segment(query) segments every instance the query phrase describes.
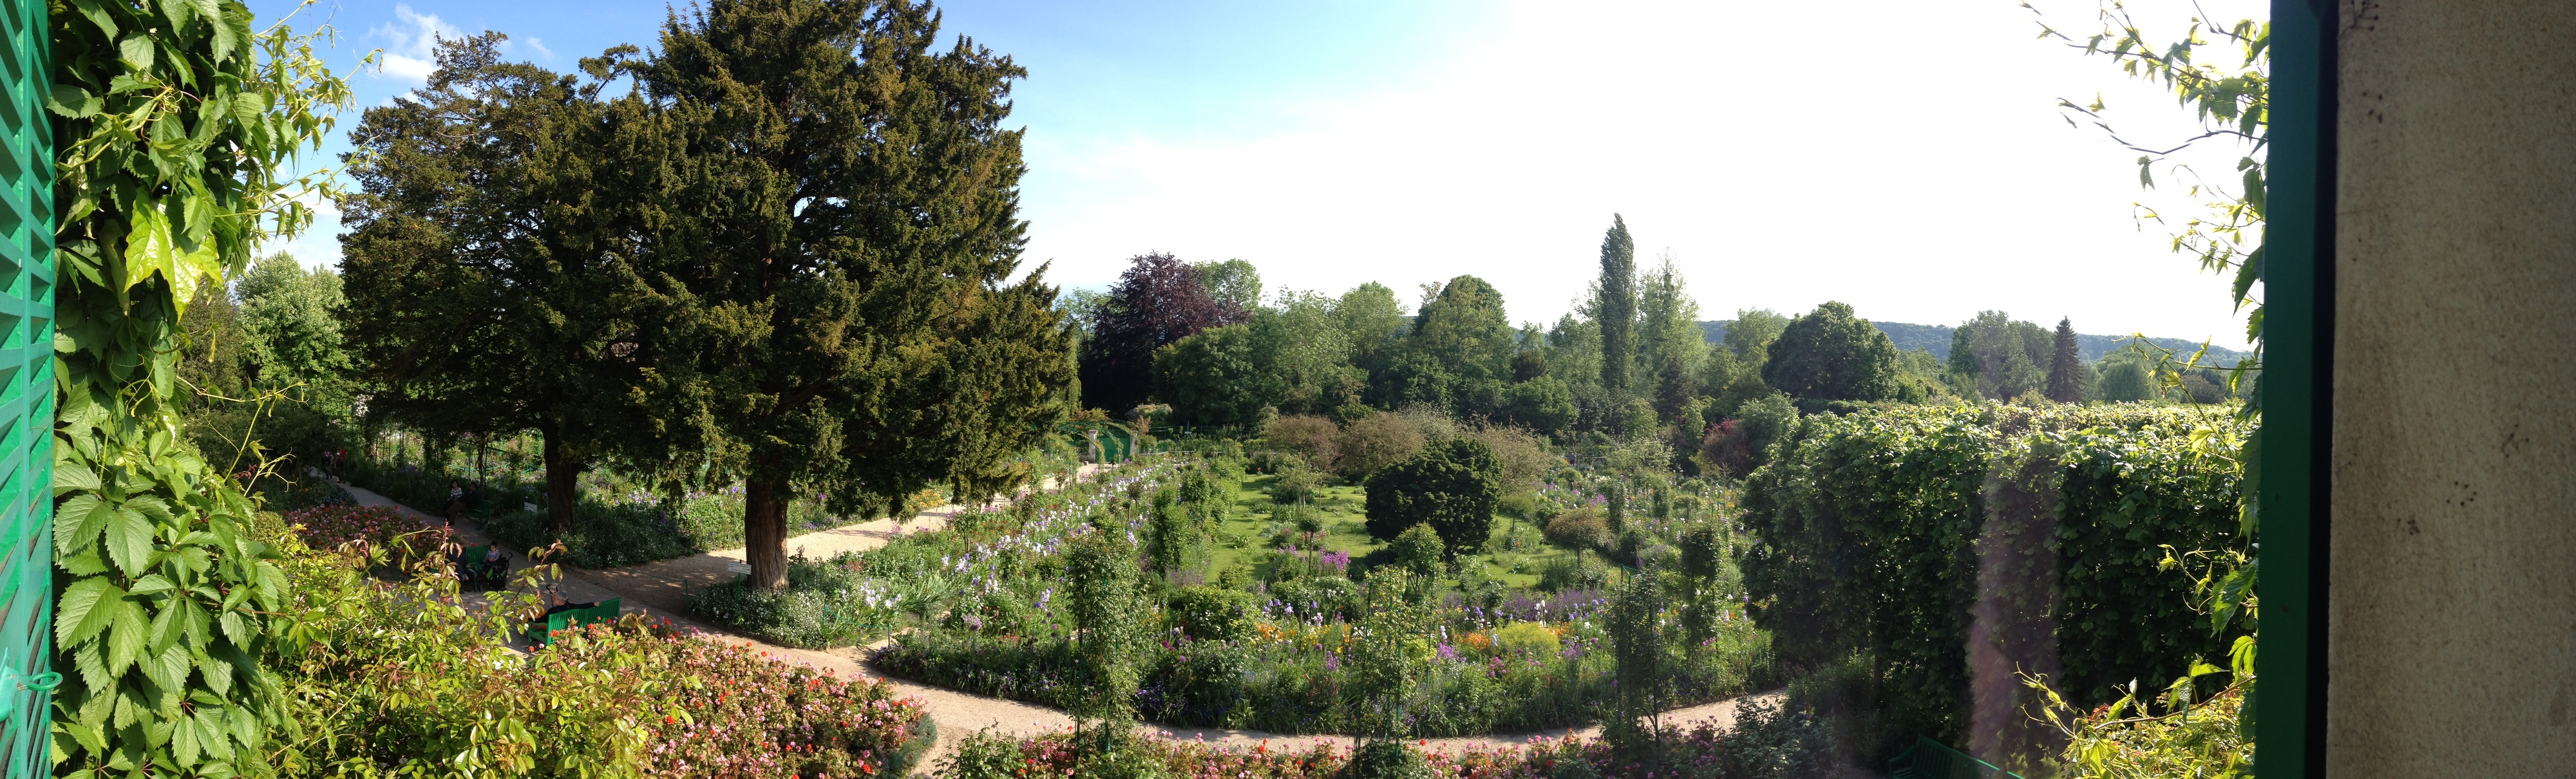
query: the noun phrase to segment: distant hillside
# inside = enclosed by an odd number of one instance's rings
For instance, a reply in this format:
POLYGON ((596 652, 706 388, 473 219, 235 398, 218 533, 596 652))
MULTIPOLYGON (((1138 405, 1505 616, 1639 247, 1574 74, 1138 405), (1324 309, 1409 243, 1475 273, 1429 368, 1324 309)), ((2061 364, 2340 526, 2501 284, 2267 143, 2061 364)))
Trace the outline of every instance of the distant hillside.
MULTIPOLYGON (((1954 328, 1949 326, 1883 322, 1873 322, 1875 326, 1888 335, 1899 351, 1925 349, 1941 359, 1947 359, 1954 328)), ((2078 333, 2079 356, 2086 361, 2094 361, 2118 345, 2127 335, 2095 335, 2078 333)), ((2212 345, 2208 362, 2227 366, 2247 357, 2247 353, 2212 345)), ((2199 342, 2178 338, 2152 338, 2148 340, 2162 348, 2182 350, 2185 357, 2199 346, 2199 342)), ((1727 321, 1704 321, 1699 323, 1707 340, 1712 343, 1722 342, 1726 331, 1727 321)))

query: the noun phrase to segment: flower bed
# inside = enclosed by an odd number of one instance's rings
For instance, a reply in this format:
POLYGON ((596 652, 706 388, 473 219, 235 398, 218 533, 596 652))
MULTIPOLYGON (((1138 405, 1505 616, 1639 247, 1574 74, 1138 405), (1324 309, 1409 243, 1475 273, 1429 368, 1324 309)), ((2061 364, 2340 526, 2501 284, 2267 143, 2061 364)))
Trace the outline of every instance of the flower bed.
MULTIPOLYGON (((1747 705, 1729 729, 1713 721, 1670 723, 1653 748, 1622 752, 1603 739, 1581 737, 1534 738, 1521 745, 1432 748, 1420 741, 1402 745, 1419 760, 1421 779, 1562 779, 1570 777, 1662 777, 1668 779, 1776 779, 1828 775, 1832 748, 1829 735, 1812 712, 1802 709, 1783 710, 1756 703, 1747 705)), ((1266 742, 1250 746, 1210 744, 1204 741, 1145 737, 1128 743, 1166 776, 1236 779, 1317 779, 1374 773, 1350 770, 1355 750, 1325 740, 1266 742)), ((942 779, 1020 779, 1077 775, 1087 758, 1071 730, 1030 737, 1009 737, 986 731, 969 736, 935 774, 942 779)))
POLYGON ((634 618, 559 635, 551 646, 522 655, 508 646, 529 596, 494 592, 479 611, 457 596, 452 583, 426 577, 388 587, 363 575, 371 563, 351 553, 299 551, 284 561, 303 611, 298 641, 261 660, 277 675, 291 715, 306 731, 280 755, 281 775, 629 775, 775 778, 901 774, 933 743, 932 727, 918 701, 896 698, 893 684, 844 678, 772 660, 741 647, 704 640, 634 618))

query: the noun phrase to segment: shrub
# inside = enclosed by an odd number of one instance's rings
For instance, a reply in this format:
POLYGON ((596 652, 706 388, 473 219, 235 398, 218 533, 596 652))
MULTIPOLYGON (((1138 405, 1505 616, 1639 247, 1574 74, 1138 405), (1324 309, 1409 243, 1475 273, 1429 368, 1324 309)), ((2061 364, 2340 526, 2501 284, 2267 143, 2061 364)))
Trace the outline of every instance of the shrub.
POLYGON ((1428 524, 1418 524, 1397 536, 1387 547, 1389 563, 1418 576, 1436 576, 1441 573, 1443 560, 1448 554, 1448 549, 1439 536, 1428 524))
POLYGON ((1302 460, 1307 468, 1323 471, 1333 471, 1339 458, 1342 429, 1328 418, 1311 415, 1282 416, 1269 423, 1264 431, 1265 441, 1271 449, 1292 455, 1302 460))
POLYGON ((1347 478, 1365 478, 1379 470, 1410 457, 1424 448, 1426 440, 1423 430, 1413 419, 1401 414, 1377 413, 1352 421, 1343 429, 1338 442, 1339 458, 1336 462, 1336 471, 1347 478))
POLYGON ((1418 524, 1428 523, 1448 545, 1458 548, 1480 548, 1490 531, 1494 509, 1501 496, 1499 466, 1489 448, 1479 440, 1460 437, 1445 440, 1369 477, 1366 493, 1367 529, 1372 536, 1389 540, 1418 524))
POLYGON ((1323 473, 1303 468, 1296 468, 1281 471, 1275 476, 1269 488, 1269 493, 1273 500, 1279 503, 1306 503, 1320 496, 1324 483, 1323 473))
POLYGON ((1360 613, 1360 593, 1354 582, 1338 577, 1320 577, 1281 582, 1269 586, 1269 593, 1277 604, 1284 607, 1293 607, 1295 616, 1300 619, 1318 616, 1327 620, 1347 620, 1360 613))
POLYGON ((1605 563, 1588 555, 1578 553, 1573 555, 1564 555, 1551 559, 1543 570, 1538 585, 1540 589, 1551 592, 1571 590, 1595 590, 1604 588, 1609 584, 1610 574, 1605 563))
POLYGON ((1353 752, 1350 762, 1341 776, 1347 779, 1430 779, 1432 773, 1422 754, 1412 749, 1399 740, 1371 739, 1360 744, 1353 752))
POLYGON ((1494 632, 1493 640, 1497 646, 1509 651, 1542 656, 1555 654, 1559 650, 1560 642, 1557 631, 1540 622, 1523 621, 1512 623, 1494 632))
POLYGON ((1242 639, 1252 633, 1259 609, 1258 599, 1248 592, 1208 587, 1186 587, 1176 591, 1169 599, 1168 610, 1178 627, 1190 638, 1213 641, 1233 641, 1242 639))
POLYGON ((1549 541, 1563 547, 1578 550, 1604 548, 1611 539, 1603 508, 1586 505, 1571 509, 1547 522, 1543 533, 1549 541))
MULTIPOLYGON (((688 594, 688 612, 717 625, 755 635, 786 646, 817 649, 860 644, 891 629, 902 606, 910 599, 885 580, 862 575, 854 557, 844 556, 828 562, 815 562, 799 554, 788 560, 788 589, 775 591, 749 586, 739 579, 720 582, 688 594)), ((960 608, 960 618, 975 612, 960 608)))
POLYGON ((1497 476, 1507 490, 1517 491, 1533 485, 1551 470, 1564 464, 1562 459, 1547 452, 1543 441, 1537 436, 1523 429, 1496 425, 1474 427, 1467 435, 1485 444, 1495 457, 1498 467, 1497 476))

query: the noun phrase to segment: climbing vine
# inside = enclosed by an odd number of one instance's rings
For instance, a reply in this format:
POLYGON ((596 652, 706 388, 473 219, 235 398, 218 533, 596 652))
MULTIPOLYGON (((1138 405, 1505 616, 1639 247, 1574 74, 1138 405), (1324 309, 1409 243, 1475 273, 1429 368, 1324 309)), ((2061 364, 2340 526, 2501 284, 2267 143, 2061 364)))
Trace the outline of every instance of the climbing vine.
POLYGON ((238 0, 55 0, 48 5, 53 81, 48 103, 56 142, 57 278, 55 532, 60 598, 55 616, 56 668, 66 677, 55 698, 53 749, 57 775, 223 776, 267 773, 272 735, 292 726, 279 715, 278 690, 256 663, 267 644, 289 636, 286 583, 273 550, 250 532, 253 505, 233 477, 209 466, 181 436, 174 373, 179 318, 202 280, 239 272, 262 241, 296 234, 312 220, 306 196, 328 196, 321 171, 290 178, 280 172, 301 147, 319 143, 350 99, 347 82, 331 74, 313 51, 314 35, 297 35, 282 24, 255 32, 251 13, 238 0))

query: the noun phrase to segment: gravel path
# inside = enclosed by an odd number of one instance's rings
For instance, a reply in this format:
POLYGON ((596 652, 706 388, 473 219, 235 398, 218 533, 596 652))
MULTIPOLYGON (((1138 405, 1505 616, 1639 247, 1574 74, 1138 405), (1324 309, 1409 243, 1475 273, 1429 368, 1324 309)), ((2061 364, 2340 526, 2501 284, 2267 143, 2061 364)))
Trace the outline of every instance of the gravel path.
MULTIPOLYGON (((685 591, 733 576, 724 566, 743 561, 743 549, 733 549, 609 570, 569 569, 560 590, 571 601, 598 601, 622 596, 622 613, 669 620, 674 626, 697 630, 701 639, 743 646, 775 660, 805 664, 829 673, 855 678, 883 678, 897 685, 903 695, 919 700, 938 728, 938 743, 920 765, 933 768, 967 736, 987 728, 1011 735, 1029 735, 1072 728, 1074 719, 1061 710, 904 681, 878 672, 865 658, 871 647, 851 647, 822 651, 777 646, 692 620, 685 614, 685 591)), ((895 533, 891 520, 878 520, 789 538, 790 554, 802 546, 808 555, 819 557, 880 547, 895 533)), ((1295 736, 1244 730, 1140 726, 1140 732, 1168 738, 1247 746, 1267 742, 1328 743, 1347 749, 1355 740, 1346 736, 1295 736)), ((1569 735, 1598 736, 1599 726, 1538 732, 1429 739, 1424 742, 1430 749, 1449 751, 1519 745, 1536 738, 1557 738, 1569 735)), ((1731 727, 1739 701, 1778 698, 1783 693, 1773 691, 1668 711, 1663 717, 1667 725, 1687 725, 1708 719, 1721 729, 1731 727)), ((432 527, 443 521, 351 484, 347 488, 360 504, 392 506, 432 527)), ((949 506, 921 514, 903 524, 904 533, 938 528, 960 508, 949 506)), ((457 526, 458 535, 470 546, 493 543, 471 520, 457 526)), ((530 564, 524 554, 507 548, 514 572, 530 564)))

